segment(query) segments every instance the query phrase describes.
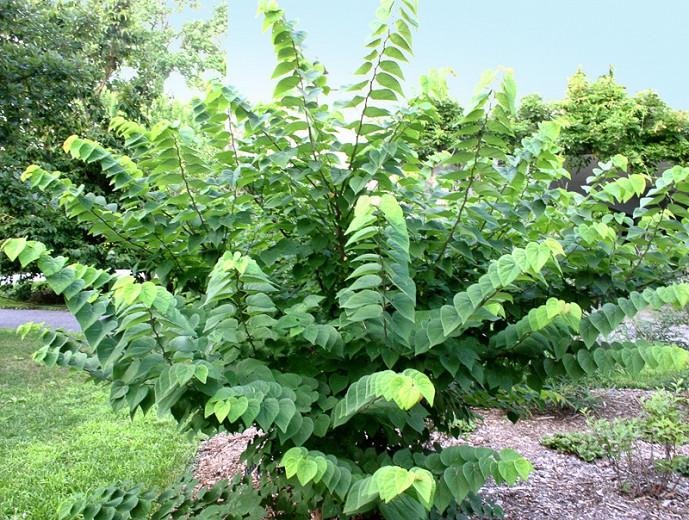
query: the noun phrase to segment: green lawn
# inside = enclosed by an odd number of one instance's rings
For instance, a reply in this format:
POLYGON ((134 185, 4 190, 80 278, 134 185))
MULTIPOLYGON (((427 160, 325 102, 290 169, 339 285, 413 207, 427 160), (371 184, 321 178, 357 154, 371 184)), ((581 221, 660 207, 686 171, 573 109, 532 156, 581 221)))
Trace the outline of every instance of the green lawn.
POLYGON ((63 369, 42 367, 32 362, 31 353, 38 347, 35 340, 20 341, 12 332, 0 330, 0 519, 53 519, 56 508, 68 495, 122 480, 131 480, 157 486, 166 484, 181 474, 193 457, 195 446, 177 433, 171 421, 158 420, 155 416, 136 417, 132 423, 125 414, 114 414, 108 407, 106 390, 87 381, 81 374, 63 369))

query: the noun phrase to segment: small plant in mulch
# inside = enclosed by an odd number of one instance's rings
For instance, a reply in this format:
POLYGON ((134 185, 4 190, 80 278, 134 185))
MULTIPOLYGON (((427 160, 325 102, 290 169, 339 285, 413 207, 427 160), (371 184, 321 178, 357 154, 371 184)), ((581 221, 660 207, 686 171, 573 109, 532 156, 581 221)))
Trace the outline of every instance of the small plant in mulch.
POLYGON ((480 407, 481 403, 490 402, 491 406, 505 411, 509 420, 513 422, 530 416, 547 414, 559 416, 566 416, 600 408, 602 401, 600 397, 595 395, 585 386, 574 382, 561 379, 553 379, 546 382, 541 389, 537 390, 524 385, 516 385, 508 391, 499 392, 494 396, 481 395, 473 404, 480 407))
POLYGON ((634 496, 659 496, 675 490, 682 475, 689 476, 689 458, 679 454, 680 447, 689 441, 689 400, 683 393, 660 390, 642 402, 642 412, 639 417, 613 420, 589 418, 588 423, 591 433, 574 432, 560 433, 542 438, 541 443, 546 447, 574 455, 587 462, 606 457, 615 472, 622 493, 634 496))
POLYGON ((588 387, 568 380, 558 380, 547 383, 541 391, 543 398, 545 411, 560 415, 570 415, 598 409, 602 404, 602 400, 600 396, 594 395, 588 387))
POLYGON ((591 462, 604 457, 605 453, 602 447, 596 438, 592 434, 583 432, 565 432, 547 436, 541 440, 541 444, 546 447, 560 452, 574 455, 587 462, 591 462))
POLYGON ((482 417, 477 415, 472 415, 465 418, 459 418, 452 422, 451 426, 452 430, 452 435, 456 437, 465 438, 465 439, 472 433, 476 431, 482 421, 482 417))

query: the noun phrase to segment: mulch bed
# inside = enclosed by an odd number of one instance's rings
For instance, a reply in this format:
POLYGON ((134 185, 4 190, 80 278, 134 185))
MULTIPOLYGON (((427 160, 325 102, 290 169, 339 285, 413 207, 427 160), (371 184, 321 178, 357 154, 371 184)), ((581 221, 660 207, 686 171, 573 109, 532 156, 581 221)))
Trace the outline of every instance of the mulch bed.
MULTIPOLYGON (((562 454, 539 445, 543 436, 566 431, 582 431, 586 429, 585 419, 580 416, 563 417, 551 416, 538 416, 513 424, 498 410, 483 411, 484 422, 468 439, 468 443, 497 449, 513 448, 529 459, 535 467, 528 481, 512 487, 489 485, 482 490, 484 496, 502 506, 509 520, 689 520, 689 479, 683 479, 673 495, 657 498, 648 497, 632 498, 618 493, 614 471, 606 461, 587 463, 571 455, 562 454)), ((640 410, 640 398, 652 392, 637 390, 601 390, 604 406, 596 415, 609 419, 637 415, 640 410)))
POLYGON ((258 432, 254 429, 250 429, 240 434, 221 433, 201 443, 194 464, 193 473, 200 487, 211 486, 223 479, 231 479, 234 475, 245 471, 245 466, 240 460, 240 456, 258 432))
MULTIPOLYGON (((673 494, 656 498, 649 497, 631 498, 618 493, 614 472, 607 462, 586 463, 573 456, 559 453, 541 446, 539 442, 543 436, 560 432, 586 429, 585 419, 580 416, 537 416, 512 424, 499 410, 481 410, 483 420, 467 440, 445 439, 444 444, 468 443, 473 445, 490 447, 496 449, 513 448, 533 462, 534 470, 528 480, 511 487, 488 484, 481 492, 486 498, 502 506, 506 513, 506 520, 689 520, 689 479, 683 478, 673 494)), ((221 434, 202 443, 197 456, 195 475, 202 485, 210 485, 219 480, 230 477, 244 469, 239 460, 240 454, 257 431, 250 431, 240 435, 221 434)), ((604 405, 596 414, 607 419, 637 415, 640 410, 640 399, 651 392, 640 390, 611 390, 598 390, 604 405)), ((689 455, 689 446, 683 452, 689 455)))

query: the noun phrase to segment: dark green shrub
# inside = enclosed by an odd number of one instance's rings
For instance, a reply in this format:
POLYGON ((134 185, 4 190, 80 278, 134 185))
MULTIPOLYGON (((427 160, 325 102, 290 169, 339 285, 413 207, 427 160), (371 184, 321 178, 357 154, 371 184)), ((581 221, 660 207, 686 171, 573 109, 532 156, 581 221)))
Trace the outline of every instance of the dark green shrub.
POLYGON ((667 470, 675 471, 681 475, 685 477, 689 478, 689 457, 680 455, 675 457, 670 461, 669 465, 664 465, 661 461, 660 465, 662 466, 659 469, 662 471, 669 471, 667 470))
POLYGON ((13 283, 7 283, 0 286, 0 294, 5 297, 11 299, 21 302, 25 302, 29 300, 32 294, 32 286, 33 282, 30 280, 19 280, 13 283))
POLYGON ((478 495, 471 492, 460 506, 454 503, 441 515, 436 510, 432 510, 430 516, 430 520, 499 520, 504 518, 504 512, 500 506, 488 502, 478 495))
POLYGON ((139 253, 133 276, 122 276, 54 256, 39 242, 8 238, 0 248, 12 260, 37 265, 83 327, 84 339, 43 330, 44 346, 35 356, 41 362, 79 368, 110 386, 113 407, 172 414, 184 430, 209 434, 261 429, 243 456, 261 485, 253 492, 248 478, 234 483, 237 490, 259 494, 261 506, 299 518, 347 516, 426 519, 434 508, 440 515, 479 491, 487 480, 511 484, 528 477, 532 464, 512 450, 431 444, 432 435, 452 433, 454 423, 470 416, 469 406, 508 406, 518 388, 538 392, 551 377, 574 378, 622 367, 635 374, 644 367, 685 366, 689 353, 674 346, 609 342, 604 339, 623 319, 645 309, 689 303, 689 285, 671 283, 689 259, 684 219, 689 167, 669 169, 649 192, 650 199, 632 220, 610 209, 610 200, 627 200, 647 187, 641 175, 623 176, 624 159, 602 165, 585 196, 550 186, 567 174, 557 153, 558 126, 548 122, 516 149, 510 145, 517 90, 511 75, 485 78, 462 120, 463 129, 440 174, 433 175, 414 153, 422 118, 433 117, 423 102, 401 107, 401 64, 409 56, 417 6, 413 0, 382 0, 358 83, 351 87, 342 112, 323 99, 330 91, 324 66, 307 58, 302 51, 303 36, 272 1, 260 6, 277 53, 275 104, 253 107, 230 88, 214 84, 193 106, 196 130, 164 122, 149 129, 117 117, 112 129, 125 140, 131 156, 121 156, 93 141, 71 136, 63 148, 77 160, 100 165, 118 195, 117 204, 88 193, 58 172, 31 165, 23 177, 62 206, 70 217, 110 242, 139 253), (677 209, 669 213, 660 205, 670 197, 677 209))
POLYGON ((27 280, 22 280, 0 286, 0 295, 15 301, 22 303, 45 304, 59 304, 64 303, 64 298, 56 294, 45 281, 27 280))
POLYGON ((545 407, 545 411, 552 413, 569 414, 573 414, 597 410, 602 404, 602 398, 592 393, 589 387, 577 382, 562 380, 556 380, 547 383, 542 391, 544 395, 545 407))

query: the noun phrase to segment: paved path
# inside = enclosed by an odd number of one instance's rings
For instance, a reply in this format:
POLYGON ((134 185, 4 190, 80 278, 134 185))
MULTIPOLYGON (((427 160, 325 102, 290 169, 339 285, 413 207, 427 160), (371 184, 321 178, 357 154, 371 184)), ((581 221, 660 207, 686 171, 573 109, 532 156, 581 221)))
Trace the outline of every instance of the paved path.
POLYGON ((63 328, 67 330, 75 331, 79 331, 79 325, 72 315, 66 311, 11 309, 0 309, 0 328, 8 328, 13 329, 22 324, 28 322, 34 322, 39 323, 44 322, 49 326, 56 328, 63 328))

